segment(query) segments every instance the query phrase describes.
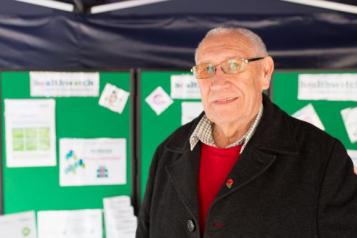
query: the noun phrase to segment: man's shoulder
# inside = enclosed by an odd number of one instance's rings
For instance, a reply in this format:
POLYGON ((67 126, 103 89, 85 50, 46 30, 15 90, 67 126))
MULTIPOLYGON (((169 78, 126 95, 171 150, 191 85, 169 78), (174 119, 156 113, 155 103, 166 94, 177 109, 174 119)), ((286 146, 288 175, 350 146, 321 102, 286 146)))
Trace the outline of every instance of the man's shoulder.
POLYGON ((257 131, 258 136, 262 137, 259 141, 261 147, 272 147, 278 149, 282 147, 296 151, 317 150, 321 151, 333 146, 338 140, 324 131, 311 124, 293 117, 289 115, 278 106, 268 100, 265 100, 264 111, 262 120, 257 131))
POLYGON ((304 137, 319 138, 323 140, 334 140, 334 138, 326 132, 311 124, 302 120, 295 118, 284 111, 280 107, 274 103, 268 102, 268 100, 264 100, 266 101, 265 105, 268 112, 267 121, 276 125, 281 129, 280 132, 289 134, 292 136, 300 137, 304 137))
POLYGON ((293 134, 294 134, 297 142, 301 145, 306 145, 307 142, 311 145, 315 144, 315 145, 319 146, 330 145, 336 142, 338 140, 329 134, 325 131, 309 123, 295 118, 291 116, 287 115, 287 120, 289 120, 293 134))

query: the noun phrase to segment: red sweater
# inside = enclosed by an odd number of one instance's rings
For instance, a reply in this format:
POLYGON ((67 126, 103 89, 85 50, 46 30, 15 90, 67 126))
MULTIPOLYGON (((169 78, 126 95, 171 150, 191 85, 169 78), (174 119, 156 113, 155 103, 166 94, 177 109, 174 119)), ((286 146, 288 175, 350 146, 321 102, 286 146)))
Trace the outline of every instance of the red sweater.
POLYGON ((205 226, 208 213, 210 207, 220 189, 223 185, 226 186, 226 183, 230 184, 229 178, 227 178, 232 168, 239 158, 241 147, 241 145, 229 148, 218 148, 203 144, 202 143, 201 151, 201 155, 199 177, 198 186, 199 184, 199 192, 200 214, 200 227, 203 234, 205 226))

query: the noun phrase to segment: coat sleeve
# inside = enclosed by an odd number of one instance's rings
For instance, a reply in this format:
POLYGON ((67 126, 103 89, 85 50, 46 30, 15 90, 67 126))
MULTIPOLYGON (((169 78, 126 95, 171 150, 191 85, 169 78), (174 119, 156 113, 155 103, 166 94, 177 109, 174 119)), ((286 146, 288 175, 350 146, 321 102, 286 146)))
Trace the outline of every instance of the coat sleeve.
POLYGON ((150 210, 152 197, 153 195, 154 183, 157 171, 157 166, 159 158, 160 150, 160 146, 159 146, 155 153, 151 163, 149 175, 143 202, 139 212, 138 219, 138 224, 136 232, 136 238, 149 238, 150 236, 150 210))
POLYGON ((357 176, 354 174, 352 162, 342 144, 338 140, 334 144, 329 157, 325 164, 321 181, 318 203, 317 227, 320 238, 334 238, 338 237, 351 238, 357 238, 357 176))

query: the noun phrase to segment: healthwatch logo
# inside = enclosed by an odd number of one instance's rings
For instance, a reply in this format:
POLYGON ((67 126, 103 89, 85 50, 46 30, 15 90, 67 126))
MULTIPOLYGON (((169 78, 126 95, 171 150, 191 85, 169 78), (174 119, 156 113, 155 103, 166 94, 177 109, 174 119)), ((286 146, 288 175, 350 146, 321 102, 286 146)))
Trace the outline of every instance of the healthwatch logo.
POLYGON ((97 97, 99 93, 99 72, 45 72, 31 71, 29 75, 30 77, 30 90, 31 96, 35 97, 39 97, 43 96, 48 97, 82 97, 84 96, 97 97))

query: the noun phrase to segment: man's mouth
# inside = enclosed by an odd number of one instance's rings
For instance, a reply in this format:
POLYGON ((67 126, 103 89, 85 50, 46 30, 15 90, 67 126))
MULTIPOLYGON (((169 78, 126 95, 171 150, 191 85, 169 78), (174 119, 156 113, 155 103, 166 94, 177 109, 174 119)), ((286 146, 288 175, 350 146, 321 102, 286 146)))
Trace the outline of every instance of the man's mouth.
POLYGON ((228 97, 226 98, 218 99, 214 101, 214 103, 221 104, 227 104, 232 102, 238 99, 238 97, 228 97))

